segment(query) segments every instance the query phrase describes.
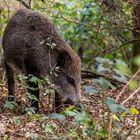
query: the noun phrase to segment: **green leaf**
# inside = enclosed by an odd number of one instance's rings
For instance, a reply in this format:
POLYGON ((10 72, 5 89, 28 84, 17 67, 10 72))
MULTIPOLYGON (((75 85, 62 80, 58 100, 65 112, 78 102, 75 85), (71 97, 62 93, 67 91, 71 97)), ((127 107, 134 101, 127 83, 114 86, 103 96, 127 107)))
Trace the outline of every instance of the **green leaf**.
POLYGON ((37 133, 31 132, 27 132, 26 134, 27 136, 26 137, 31 139, 32 140, 38 140, 39 137, 37 133))
POLYGON ((99 93, 99 91, 93 87, 91 86, 84 86, 85 92, 90 94, 90 95, 99 93))
POLYGON ((75 120, 81 124, 89 124, 90 123, 92 119, 90 117, 86 112, 81 112, 83 113, 78 113, 74 116, 75 120))
POLYGON ((138 82, 136 80, 132 80, 129 85, 129 87, 131 90, 135 90, 138 86, 138 82))
POLYGON ((112 116, 114 120, 119 121, 121 120, 116 116, 118 115, 114 114, 112 116))
POLYGON ((117 68, 122 74, 127 75, 129 76, 131 73, 131 72, 126 63, 123 61, 119 59, 120 60, 117 60, 116 66, 117 68))
POLYGON ((140 66, 140 55, 138 56, 134 59, 134 63, 138 66, 140 66))
POLYGON ((29 116, 33 116, 31 115, 35 114, 35 108, 31 107, 30 108, 26 108, 26 111, 29 116))
POLYGON ((31 82, 38 83, 39 86, 43 86, 42 85, 44 81, 40 79, 39 78, 32 75, 28 75, 30 83, 31 82))
POLYGON ((76 116, 77 112, 73 111, 68 111, 70 110, 66 111, 65 110, 65 114, 72 117, 76 116))
POLYGON ((109 88, 114 88, 114 86, 107 80, 103 78, 102 79, 101 77, 99 82, 103 88, 103 89, 107 90, 109 88))
POLYGON ((105 101, 106 106, 109 108, 112 113, 123 112, 129 112, 129 110, 122 105, 116 103, 114 99, 109 97, 107 97, 105 101))
POLYGON ((34 76, 31 76, 31 78, 29 78, 30 83, 31 82, 35 82, 35 84, 38 80, 38 78, 34 76))
POLYGON ((21 121, 19 117, 13 117, 14 123, 14 124, 18 125, 17 126, 21 124, 21 121))
POLYGON ((13 110, 15 106, 15 102, 7 101, 6 102, 4 105, 4 107, 8 109, 13 110))
POLYGON ((55 113, 53 113, 49 116, 54 119, 65 120, 65 116, 61 114, 55 113))
POLYGON ((139 113, 139 112, 136 108, 132 107, 130 109, 131 114, 134 115, 138 115, 139 113))
POLYGON ((108 130, 104 128, 100 128, 97 133, 97 136, 100 136, 102 138, 106 138, 108 135, 108 130))
POLYGON ((36 100, 37 101, 38 100, 35 95, 32 94, 27 92, 26 95, 27 93, 28 98, 32 100, 36 100))
POLYGON ((127 83, 128 79, 126 76, 119 71, 115 69, 112 70, 116 73, 113 75, 113 78, 117 79, 117 80, 122 82, 127 83))
POLYGON ((46 133, 53 134, 53 128, 55 128, 56 124, 52 123, 53 124, 48 124, 44 126, 43 127, 43 128, 46 133))
POLYGON ((46 116, 43 116, 39 114, 34 114, 30 116, 31 120, 34 121, 46 120, 50 117, 46 116))

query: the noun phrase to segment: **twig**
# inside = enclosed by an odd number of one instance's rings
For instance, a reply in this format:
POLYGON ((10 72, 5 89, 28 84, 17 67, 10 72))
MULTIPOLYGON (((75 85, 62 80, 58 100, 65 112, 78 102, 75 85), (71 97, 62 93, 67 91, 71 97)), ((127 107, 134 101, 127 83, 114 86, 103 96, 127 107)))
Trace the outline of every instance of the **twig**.
POLYGON ((8 11, 8 19, 10 19, 10 11, 9 6, 6 0, 4 0, 5 3, 7 7, 8 11))
POLYGON ((89 27, 93 29, 93 27, 95 31, 97 32, 97 27, 96 25, 92 24, 85 24, 80 22, 76 20, 75 21, 68 19, 65 17, 61 15, 57 18, 60 18, 68 22, 76 24, 85 26, 89 27), (96 30, 95 30, 95 29, 96 29, 96 30))
POLYGON ((112 140, 112 124, 113 120, 112 113, 110 113, 110 116, 108 128, 109 133, 108 140, 112 140))
POLYGON ((125 100, 121 103, 123 105, 135 95, 136 93, 140 91, 140 87, 138 88, 125 100))
POLYGON ((81 71, 82 75, 83 80, 84 79, 93 78, 97 78, 102 77, 108 80, 114 85, 118 84, 118 83, 122 84, 126 84, 123 82, 113 78, 106 75, 101 74, 94 72, 81 70, 83 71, 81 71))
POLYGON ((132 134, 138 130, 139 128, 140 130, 140 124, 138 124, 132 132, 132 134))
POLYGON ((29 0, 29 6, 31 10, 31 4, 32 0, 29 0))
POLYGON ((124 42, 124 43, 117 47, 111 48, 113 47, 111 47, 100 52, 95 55, 95 57, 99 56, 101 54, 109 53, 115 50, 117 50, 126 45, 132 43, 136 41, 140 41, 140 38, 136 38, 138 39, 134 39, 129 41, 124 42))
POLYGON ((140 124, 138 124, 134 129, 133 131, 132 128, 130 130, 127 134, 126 136, 127 138, 132 135, 137 131, 140 129, 140 124))
POLYGON ((98 34, 99 34, 101 28, 101 24, 103 20, 103 14, 100 19, 98 29, 97 27, 96 38, 95 36, 96 40, 98 38, 98 34))
POLYGON ((119 94, 116 98, 115 102, 116 101, 117 103, 120 97, 124 92, 125 90, 135 77, 139 74, 140 70, 140 68, 132 77, 123 88, 119 94))
POLYGON ((22 0, 16 0, 19 2, 23 4, 25 8, 26 7, 27 9, 31 9, 30 5, 29 5, 22 0))

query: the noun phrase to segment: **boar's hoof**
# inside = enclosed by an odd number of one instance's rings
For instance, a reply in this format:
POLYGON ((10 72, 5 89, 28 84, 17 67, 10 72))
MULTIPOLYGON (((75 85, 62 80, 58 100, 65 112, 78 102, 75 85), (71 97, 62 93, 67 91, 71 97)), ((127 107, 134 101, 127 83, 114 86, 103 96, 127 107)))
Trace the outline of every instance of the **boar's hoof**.
MULTIPOLYGON (((64 102, 63 103, 59 97, 59 100, 56 100, 55 101, 55 107, 56 113, 60 113, 65 107, 69 107, 70 105, 74 105, 76 107, 77 111, 81 112, 82 108, 82 107, 81 103, 76 103, 71 99, 69 98, 64 102)), ((58 99, 58 97, 57 95, 57 99, 58 99)))
POLYGON ((76 103, 76 105, 75 105, 78 111, 81 112, 82 110, 82 104, 80 103, 76 103))
POLYGON ((10 96, 12 95, 8 96, 8 101, 11 101, 9 102, 14 101, 14 96, 10 96))
POLYGON ((70 105, 75 105, 75 104, 69 97, 64 103, 64 104, 66 107, 70 105))

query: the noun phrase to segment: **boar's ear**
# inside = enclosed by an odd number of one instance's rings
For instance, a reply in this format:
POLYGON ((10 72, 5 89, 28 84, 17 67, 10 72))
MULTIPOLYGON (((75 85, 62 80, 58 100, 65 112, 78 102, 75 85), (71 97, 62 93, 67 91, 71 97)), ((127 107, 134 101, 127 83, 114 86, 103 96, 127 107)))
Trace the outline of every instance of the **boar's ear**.
POLYGON ((80 48, 78 50, 78 52, 77 52, 81 60, 82 62, 83 60, 83 51, 84 53, 83 48, 81 45, 80 48))
POLYGON ((69 63, 70 63, 71 59, 71 58, 68 52, 64 51, 63 52, 59 52, 58 56, 57 57, 57 66, 64 67, 69 63))

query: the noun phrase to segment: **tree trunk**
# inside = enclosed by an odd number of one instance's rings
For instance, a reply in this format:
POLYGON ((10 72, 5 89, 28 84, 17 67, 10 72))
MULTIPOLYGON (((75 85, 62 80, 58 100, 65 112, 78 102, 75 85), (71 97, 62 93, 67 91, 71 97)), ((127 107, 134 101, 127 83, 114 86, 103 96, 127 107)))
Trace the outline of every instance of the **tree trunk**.
MULTIPOLYGON (((135 0, 133 8, 133 24, 134 28, 133 33, 133 38, 136 39, 140 39, 140 1, 139 0, 135 0)), ((134 58, 139 55, 140 55, 140 40, 134 42, 133 57, 134 58)), ((138 65, 137 67, 134 63, 132 66, 132 70, 135 71, 138 69, 138 65)))

